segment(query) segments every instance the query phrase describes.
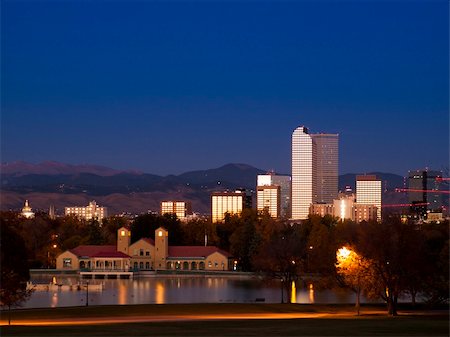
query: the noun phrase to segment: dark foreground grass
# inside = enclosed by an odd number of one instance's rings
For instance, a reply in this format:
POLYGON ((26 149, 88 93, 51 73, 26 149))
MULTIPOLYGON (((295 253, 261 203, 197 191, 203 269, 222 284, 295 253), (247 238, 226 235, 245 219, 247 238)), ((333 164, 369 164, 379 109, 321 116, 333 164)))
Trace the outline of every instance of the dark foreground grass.
MULTIPOLYGON (((354 316, 352 305, 309 305, 287 304, 178 304, 176 305, 140 305, 81 307, 46 309, 33 309, 13 310, 12 315, 12 323, 17 325, 1 327, 0 336, 7 336, 148 336, 212 336, 216 337, 227 336, 449 336, 449 319, 447 310, 432 313, 423 310, 417 311, 405 311, 397 317, 390 317, 384 314, 385 306, 363 306, 361 316, 354 316), (22 326, 19 321, 65 319, 75 318, 145 316, 151 317, 160 316, 179 316, 193 314, 250 314, 287 313, 327 313, 326 318, 279 319, 213 320, 181 321, 169 321, 83 325, 47 326, 22 326), (348 313, 340 318, 332 316, 343 313, 348 313)), ((2 311, 2 320, 7 319, 7 313, 2 311)))
POLYGON ((73 326, 44 327, 10 326, 2 327, 1 336, 124 336, 213 336, 217 337, 226 336, 448 336, 448 321, 444 319, 424 317, 411 317, 381 318, 376 318, 332 319, 298 319, 276 320, 240 320, 212 321, 164 322, 115 324, 111 325, 73 326))

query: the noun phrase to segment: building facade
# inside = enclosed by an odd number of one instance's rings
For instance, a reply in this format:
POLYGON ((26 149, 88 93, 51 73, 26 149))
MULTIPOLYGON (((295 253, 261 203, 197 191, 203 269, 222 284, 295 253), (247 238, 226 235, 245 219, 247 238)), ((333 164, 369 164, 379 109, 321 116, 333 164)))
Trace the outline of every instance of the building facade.
POLYGON ((161 215, 166 214, 172 214, 176 215, 179 220, 183 221, 187 221, 189 215, 192 215, 192 207, 190 202, 184 201, 162 201, 160 204, 160 213, 161 215))
POLYGON ((310 206, 314 201, 313 196, 317 193, 315 189, 315 183, 313 174, 316 170, 316 155, 315 148, 313 145, 313 140, 306 127, 301 126, 294 130, 292 137, 292 174, 291 207, 291 215, 292 219, 305 219, 308 217, 310 206))
POLYGON ((279 191, 276 202, 278 211, 276 216, 275 216, 270 212, 273 217, 277 217, 290 218, 291 202, 291 177, 283 175, 277 175, 273 173, 269 173, 271 174, 259 175, 257 177, 257 209, 260 211, 268 207, 275 210, 274 201, 275 191, 270 191, 265 187, 270 187, 274 189, 278 187, 279 191), (267 198, 262 198, 260 193, 263 193, 267 196, 270 192, 271 196, 270 199, 272 203, 270 207, 268 204, 267 198), (263 200, 265 200, 265 206, 263 200))
POLYGON ((280 209, 280 186, 272 185, 268 185, 264 186, 257 186, 257 210, 260 212, 267 211, 270 216, 274 218, 278 218, 281 214, 280 209))
POLYGON ((142 238, 134 243, 130 244, 131 233, 127 228, 123 227, 117 231, 117 246, 80 246, 64 252, 58 256, 56 264, 58 270, 110 271, 130 271, 153 270, 194 270, 217 271, 231 270, 233 264, 229 253, 214 246, 170 246, 168 242, 169 232, 162 227, 155 230, 155 239, 147 238, 142 238))
POLYGON ((353 194, 341 193, 338 199, 333 200, 334 212, 334 216, 339 218, 341 220, 349 219, 354 220, 354 217, 353 208, 355 204, 355 195, 353 194))
POLYGON ((26 218, 34 218, 35 214, 32 210, 32 209, 29 205, 29 204, 28 200, 25 200, 24 207, 22 208, 21 215, 26 218))
POLYGON ((315 203, 310 205, 310 209, 309 213, 314 215, 318 215, 322 217, 326 216, 327 215, 334 216, 334 205, 332 204, 319 203, 315 203))
POLYGON ((65 207, 65 215, 74 215, 80 218, 88 220, 99 220, 99 221, 108 216, 107 213, 107 208, 105 207, 99 207, 95 201, 91 201, 88 206, 82 207, 65 207))
POLYGON ((382 217, 382 185, 381 180, 377 179, 376 175, 358 175, 356 178, 356 203, 360 205, 371 205, 377 207, 377 221, 381 223, 382 217))
POLYGON ((294 130, 292 137, 292 169, 291 218, 295 220, 307 219, 311 204, 318 203, 323 203, 330 204, 337 198, 338 192, 338 162, 339 158, 338 145, 338 134, 310 134, 306 127, 301 126, 294 130))
POLYGON ((378 218, 378 209, 375 205, 371 204, 367 205, 355 203, 352 210, 353 210, 353 221, 359 223, 363 221, 369 222, 370 221, 379 221, 378 218))
POLYGON ((339 149, 338 143, 339 138, 338 134, 311 134, 315 148, 316 156, 316 174, 315 181, 316 187, 315 189, 316 193, 314 197, 314 201, 320 203, 333 203, 333 200, 337 199, 338 195, 338 171, 339 149))
POLYGON ((229 191, 217 192, 213 192, 211 196, 211 218, 212 222, 220 222, 224 220, 226 214, 240 214, 244 208, 251 208, 251 195, 244 190, 237 190, 233 192, 229 191))
POLYGON ((440 182, 442 179, 442 171, 424 170, 409 171, 408 176, 408 200, 411 205, 411 211, 412 213, 425 218, 429 212, 442 212, 443 201, 442 196, 439 192, 440 186, 440 182))

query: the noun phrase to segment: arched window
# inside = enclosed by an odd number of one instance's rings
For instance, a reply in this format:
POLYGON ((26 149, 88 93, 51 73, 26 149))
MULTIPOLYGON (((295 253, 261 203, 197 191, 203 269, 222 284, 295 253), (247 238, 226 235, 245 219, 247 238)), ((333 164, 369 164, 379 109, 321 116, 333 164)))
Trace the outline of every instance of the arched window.
POLYGON ((167 262, 166 270, 167 269, 169 270, 172 269, 172 263, 171 262, 167 262))
POLYGON ((196 270, 197 268, 197 264, 195 261, 191 263, 191 270, 196 270))
POLYGON ((150 263, 148 262, 146 262, 145 266, 146 270, 149 270, 150 268, 150 263))
POLYGON ((136 271, 138 268, 138 263, 136 262, 134 262, 133 266, 136 271))
POLYGON ((141 262, 139 264, 139 269, 143 269, 144 268, 144 264, 145 263, 141 262))
POLYGON ((189 263, 185 261, 184 263, 183 261, 183 270, 189 270, 189 263))
POLYGON ((204 262, 200 262, 199 265, 199 270, 204 270, 205 268, 205 263, 204 262))

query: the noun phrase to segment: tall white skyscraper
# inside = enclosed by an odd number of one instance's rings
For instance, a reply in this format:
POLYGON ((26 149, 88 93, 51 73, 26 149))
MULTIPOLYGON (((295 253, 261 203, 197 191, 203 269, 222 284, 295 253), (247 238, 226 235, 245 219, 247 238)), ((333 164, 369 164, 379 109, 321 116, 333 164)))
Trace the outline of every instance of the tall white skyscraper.
POLYGON ((292 209, 291 218, 298 220, 307 219, 311 204, 316 203, 331 203, 338 197, 338 161, 339 157, 338 148, 338 134, 309 134, 307 127, 301 126, 294 130, 292 137, 292 209))
POLYGON ((382 187, 381 180, 377 179, 375 175, 360 175, 356 177, 356 203, 363 205, 373 205, 377 207, 377 221, 381 222, 382 216, 381 212, 382 194, 382 187))
POLYGON ((316 169, 316 158, 315 148, 313 144, 313 138, 310 136, 306 127, 300 126, 294 130, 292 137, 292 192, 291 205, 292 209, 291 214, 292 219, 305 219, 308 217, 310 205, 313 203, 313 197, 316 193, 313 173, 316 169))

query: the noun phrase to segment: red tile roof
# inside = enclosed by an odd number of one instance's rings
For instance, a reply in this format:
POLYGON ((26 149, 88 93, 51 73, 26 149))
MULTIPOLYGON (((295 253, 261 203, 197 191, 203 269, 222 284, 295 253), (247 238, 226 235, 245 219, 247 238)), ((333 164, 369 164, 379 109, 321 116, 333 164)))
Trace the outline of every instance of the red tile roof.
POLYGON ((154 246, 155 244, 154 240, 150 238, 143 238, 141 239, 148 243, 154 246))
POLYGON ((228 252, 222 250, 217 247, 213 246, 169 246, 168 257, 173 258, 181 257, 179 258, 194 257, 206 257, 216 252, 220 253, 226 257, 232 257, 228 252))
POLYGON ((118 252, 116 246, 110 245, 82 245, 70 250, 74 254, 79 257, 113 257, 128 258, 129 256, 121 252, 118 252))

